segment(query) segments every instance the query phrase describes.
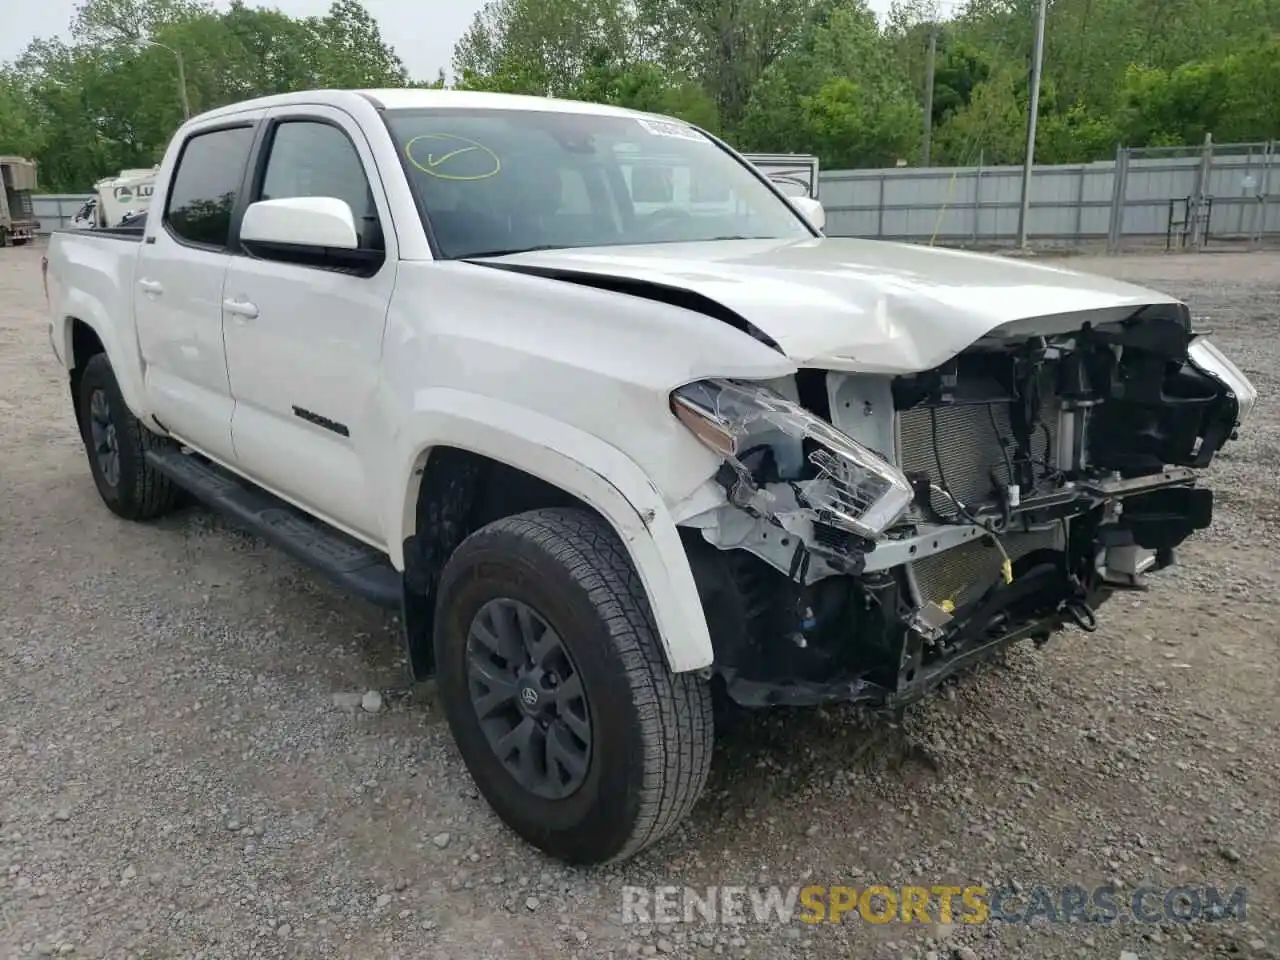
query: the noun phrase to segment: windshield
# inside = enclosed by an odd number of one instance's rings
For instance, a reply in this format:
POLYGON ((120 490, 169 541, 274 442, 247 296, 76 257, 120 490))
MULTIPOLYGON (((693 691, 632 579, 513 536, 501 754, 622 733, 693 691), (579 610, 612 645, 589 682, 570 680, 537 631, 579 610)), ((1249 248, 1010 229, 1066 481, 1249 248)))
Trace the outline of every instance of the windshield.
POLYGON ((748 169, 709 138, 681 122, 648 118, 548 111, 544 110, 388 110, 386 120, 426 223, 444 257, 459 258, 553 248, 757 238, 805 238, 813 236, 799 216, 748 169))

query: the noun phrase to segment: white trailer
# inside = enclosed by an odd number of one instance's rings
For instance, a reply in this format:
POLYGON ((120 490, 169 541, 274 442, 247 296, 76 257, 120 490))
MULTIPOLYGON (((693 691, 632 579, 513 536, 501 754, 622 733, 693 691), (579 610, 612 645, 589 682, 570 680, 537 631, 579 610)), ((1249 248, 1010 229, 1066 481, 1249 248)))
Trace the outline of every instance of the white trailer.
POLYGON ((158 167, 121 170, 117 176, 103 179, 95 184, 94 193, 76 213, 69 224, 74 229, 92 229, 117 226, 127 215, 140 213, 149 207, 154 188, 158 167))
POLYGON ((819 200, 819 160, 816 156, 806 155, 766 154, 744 154, 745 158, 777 185, 782 192, 789 197, 808 197, 819 200))

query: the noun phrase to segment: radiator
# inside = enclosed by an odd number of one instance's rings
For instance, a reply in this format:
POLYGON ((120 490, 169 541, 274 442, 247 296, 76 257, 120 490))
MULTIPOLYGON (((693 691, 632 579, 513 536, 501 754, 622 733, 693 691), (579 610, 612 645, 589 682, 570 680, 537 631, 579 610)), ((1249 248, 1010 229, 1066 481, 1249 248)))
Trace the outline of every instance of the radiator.
MULTIPOLYGON (((967 504, 977 505, 993 500, 993 479, 1006 485, 1010 480, 1009 466, 1015 450, 1008 403, 911 408, 898 414, 899 467, 906 472, 924 473, 938 486, 945 484, 954 495, 967 504)), ((1041 416, 1044 426, 1038 425, 1032 438, 1032 450, 1038 476, 1051 467, 1056 459, 1056 436, 1059 404, 1055 395, 1042 398, 1041 416)), ((932 492, 931 499, 934 510, 943 517, 952 518, 958 513, 953 503, 940 493, 932 492)), ((917 509, 915 519, 922 518, 917 509)))
MULTIPOLYGON (((936 486, 944 485, 966 505, 976 506, 994 499, 993 479, 1008 484, 1015 450, 1008 403, 913 408, 897 414, 899 467, 906 472, 924 473, 936 486)), ((987 536, 911 563, 920 601, 953 601, 957 606, 976 598, 1000 578, 1002 555, 987 536)), ((1031 442, 1037 477, 1053 467, 1056 460, 1056 434, 1060 404, 1055 396, 1042 397, 1041 416, 1044 426, 1037 426, 1031 442)), ((1060 537, 1057 528, 1042 532, 1001 535, 1001 543, 1014 561, 1036 549, 1057 548, 1060 537)), ((931 496, 933 509, 944 518, 954 518, 958 510, 948 498, 934 491, 931 496)), ((908 517, 923 520, 922 511, 914 507, 908 517)))
MULTIPOLYGON (((920 602, 931 601, 941 604, 945 600, 950 600, 958 606, 977 598, 1001 577, 1002 556, 989 537, 983 537, 913 562, 911 568, 920 602)), ((1002 535, 1001 543, 1014 563, 1024 556, 1039 549, 1062 549, 1059 527, 1043 531, 1002 535)))

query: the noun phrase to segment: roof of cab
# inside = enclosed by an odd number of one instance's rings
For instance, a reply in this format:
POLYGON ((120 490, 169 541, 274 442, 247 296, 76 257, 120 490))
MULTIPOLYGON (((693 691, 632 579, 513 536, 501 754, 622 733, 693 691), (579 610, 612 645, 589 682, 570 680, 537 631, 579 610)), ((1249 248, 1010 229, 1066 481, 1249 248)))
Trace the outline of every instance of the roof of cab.
POLYGON ((356 90, 322 89, 267 96, 239 102, 211 110, 191 119, 202 120, 254 110, 294 105, 327 104, 341 107, 359 97, 380 109, 396 110, 403 109, 448 108, 474 110, 521 110, 620 116, 651 116, 655 115, 604 104, 523 95, 469 91, 411 88, 389 88, 356 90))

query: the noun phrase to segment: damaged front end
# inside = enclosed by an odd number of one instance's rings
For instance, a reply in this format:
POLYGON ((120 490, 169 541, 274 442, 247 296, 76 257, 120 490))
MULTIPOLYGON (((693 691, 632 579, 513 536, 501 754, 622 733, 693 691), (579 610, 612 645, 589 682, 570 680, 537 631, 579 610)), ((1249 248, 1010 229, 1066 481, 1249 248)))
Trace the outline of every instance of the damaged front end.
POLYGON ((997 330, 936 369, 899 377, 803 369, 793 379, 765 384, 716 380, 691 383, 672 394, 673 413, 725 461, 714 480, 724 493, 721 504, 683 521, 685 542, 711 630, 717 671, 734 701, 749 706, 847 701, 895 708, 920 698, 943 679, 1020 638, 1042 643, 1068 623, 1093 631, 1097 607, 1114 591, 1143 589, 1145 574, 1173 563, 1173 549, 1212 518, 1212 493, 1194 479, 1249 415, 1257 396, 1247 378, 1207 339, 1190 333, 1185 307, 1161 304, 1114 324, 1090 324, 1049 336, 1022 333, 1017 323, 997 330))

